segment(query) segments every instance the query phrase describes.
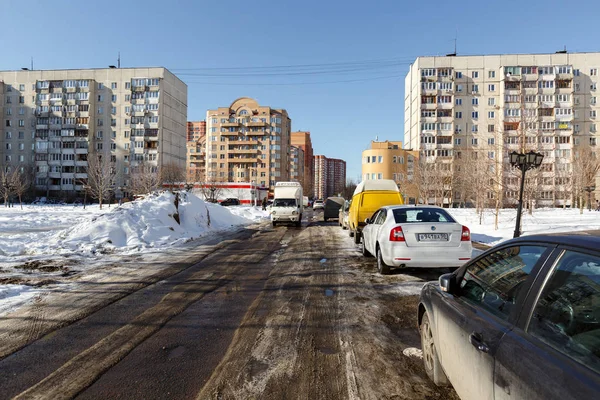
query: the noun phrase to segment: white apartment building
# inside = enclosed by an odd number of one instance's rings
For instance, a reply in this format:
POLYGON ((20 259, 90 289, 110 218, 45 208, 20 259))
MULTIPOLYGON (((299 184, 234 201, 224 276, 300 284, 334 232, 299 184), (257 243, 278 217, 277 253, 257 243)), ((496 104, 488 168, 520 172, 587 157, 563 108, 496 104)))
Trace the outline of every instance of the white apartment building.
POLYGON ((126 195, 131 169, 143 161, 157 168, 166 164, 174 164, 186 169, 187 85, 165 68, 111 68, 104 69, 0 71, 0 168, 35 167, 35 191, 40 195, 63 197, 80 195, 87 178, 87 154, 93 150, 108 156, 115 162, 117 180, 115 186, 122 188, 116 197, 126 195))
MULTIPOLYGON (((574 150, 584 147, 595 150, 598 142, 597 116, 600 111, 599 93, 596 88, 599 83, 600 53, 575 53, 558 52, 554 54, 418 57, 412 65, 405 79, 405 115, 404 134, 405 148, 420 150, 421 160, 437 164, 439 170, 453 171, 452 166, 460 156, 485 157, 498 163, 503 184, 503 204, 514 204, 518 197, 518 181, 510 171, 509 152, 535 150, 545 155, 540 171, 536 206, 572 206, 573 176, 578 172, 573 170, 574 150)), ((454 192, 452 198, 444 198, 444 204, 455 203, 461 193, 454 192)), ((488 193, 489 199, 495 195, 488 193)))

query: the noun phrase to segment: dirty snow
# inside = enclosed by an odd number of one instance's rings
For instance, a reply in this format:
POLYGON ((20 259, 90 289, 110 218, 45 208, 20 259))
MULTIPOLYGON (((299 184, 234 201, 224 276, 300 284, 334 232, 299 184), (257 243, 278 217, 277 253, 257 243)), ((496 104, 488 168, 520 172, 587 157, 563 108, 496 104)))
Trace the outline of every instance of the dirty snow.
POLYGON ((204 201, 192 194, 182 194, 179 206, 179 223, 174 219, 177 212, 174 203, 175 196, 168 191, 117 206, 88 205, 84 210, 82 205, 24 205, 22 211, 19 206, 12 208, 0 207, 0 313, 36 295, 42 289, 26 285, 16 284, 10 279, 19 274, 26 274, 30 277, 39 272, 34 269, 18 270, 14 267, 41 260, 61 260, 59 273, 66 273, 71 263, 77 263, 80 268, 98 268, 119 256, 138 254, 148 257, 149 253, 158 254, 194 239, 217 233, 236 229, 268 218, 268 213, 258 207, 244 206, 225 207, 204 201))

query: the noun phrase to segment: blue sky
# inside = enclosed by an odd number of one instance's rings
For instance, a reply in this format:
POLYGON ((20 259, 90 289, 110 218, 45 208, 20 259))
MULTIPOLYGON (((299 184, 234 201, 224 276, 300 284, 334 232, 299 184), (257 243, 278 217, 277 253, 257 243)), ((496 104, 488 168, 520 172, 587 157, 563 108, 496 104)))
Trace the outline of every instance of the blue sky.
POLYGON ((33 55, 35 69, 81 68, 104 67, 115 63, 120 50, 123 67, 146 66, 166 66, 188 84, 188 119, 203 120, 207 109, 228 105, 239 96, 255 97, 261 104, 288 109, 293 130, 310 130, 315 154, 347 160, 347 178, 359 179, 361 153, 376 136, 381 140, 403 140, 404 79, 410 63, 419 55, 443 55, 453 51, 455 33, 458 32, 458 54, 540 53, 553 52, 566 46, 570 52, 600 51, 597 28, 600 11, 600 2, 591 0, 575 2, 555 1, 433 1, 407 2, 399 0, 345 1, 331 0, 275 1, 165 1, 149 0, 141 1, 105 0, 98 2, 72 0, 0 0, 1 24, 5 39, 0 42, 0 70, 27 68, 33 55), (271 69, 264 67, 308 65, 312 67, 271 69), (254 67, 249 70, 226 70, 233 67, 254 67), (260 76, 239 76, 250 72, 260 76), (235 76, 206 77, 210 74, 235 76), (364 61, 376 61, 365 67, 364 61), (339 69, 353 69, 342 74, 339 69))

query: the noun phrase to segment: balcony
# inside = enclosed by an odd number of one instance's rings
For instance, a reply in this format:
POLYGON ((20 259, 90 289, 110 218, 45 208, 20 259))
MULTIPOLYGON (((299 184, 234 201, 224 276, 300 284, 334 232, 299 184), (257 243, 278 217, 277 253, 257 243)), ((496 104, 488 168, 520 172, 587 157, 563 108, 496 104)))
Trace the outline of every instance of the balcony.
POLYGON ((132 84, 131 89, 131 91, 134 92, 143 92, 147 90, 147 86, 143 85, 137 86, 133 86, 132 84))
POLYGON ((76 148, 75 150, 75 154, 88 154, 88 148, 76 148))
POLYGON ((229 149, 228 153, 229 152, 231 154, 248 154, 257 155, 258 151, 258 149, 237 149, 233 148, 235 149, 229 149))
POLYGON ((240 123, 238 122, 224 122, 226 123, 222 123, 222 127, 240 127, 240 123))
POLYGON ((539 76, 538 74, 522 74, 522 81, 537 81, 539 76))
POLYGON ((78 86, 77 89, 78 92, 89 92, 89 86, 78 86))
POLYGON ((47 123, 45 124, 36 124, 36 129, 48 129, 48 125, 47 123))
POLYGON ((448 110, 453 108, 453 103, 449 102, 450 103, 438 103, 437 105, 437 109, 448 110))
POLYGON ((220 132, 220 135, 223 136, 238 136, 240 132, 238 131, 230 132, 232 131, 223 131, 225 132, 220 132))
POLYGON ((260 122, 248 122, 247 125, 249 127, 265 127, 270 126, 268 122, 264 121, 266 122, 258 121, 260 122))
POLYGON ((136 117, 144 117, 146 113, 146 111, 142 110, 140 111, 133 111, 131 112, 131 116, 136 117))
POLYGON ((514 82, 519 81, 522 79, 521 75, 518 75, 508 74, 506 75, 505 76, 505 81, 510 82, 514 82))
POLYGON ((82 160, 79 160, 75 161, 75 166, 85 167, 89 166, 88 165, 87 161, 82 160))
POLYGON ((424 110, 435 110, 437 107, 437 103, 422 103, 421 105, 421 109, 424 110))
POLYGON ((568 73, 559 73, 556 75, 556 79, 559 80, 572 80, 574 77, 572 72, 568 73))

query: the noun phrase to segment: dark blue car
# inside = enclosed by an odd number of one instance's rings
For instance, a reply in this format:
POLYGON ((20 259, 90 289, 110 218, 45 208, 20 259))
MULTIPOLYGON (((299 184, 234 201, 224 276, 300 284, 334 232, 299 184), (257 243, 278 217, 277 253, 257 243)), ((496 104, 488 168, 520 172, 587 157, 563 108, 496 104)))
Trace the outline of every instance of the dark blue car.
POLYGON ((452 273, 440 276, 439 283, 428 283, 422 289, 418 313, 424 362, 428 376, 438 385, 451 383, 462 400, 499 399, 600 399, 600 237, 595 234, 558 234, 527 236, 505 242, 489 250, 452 273))

